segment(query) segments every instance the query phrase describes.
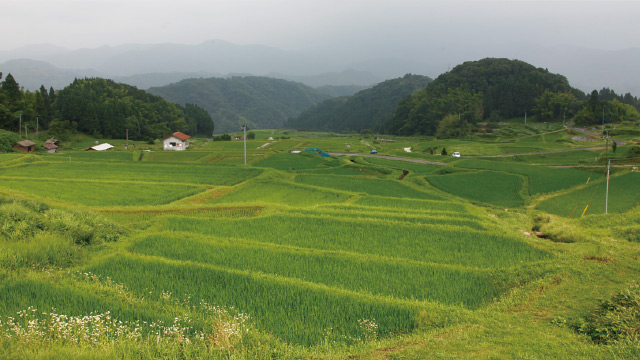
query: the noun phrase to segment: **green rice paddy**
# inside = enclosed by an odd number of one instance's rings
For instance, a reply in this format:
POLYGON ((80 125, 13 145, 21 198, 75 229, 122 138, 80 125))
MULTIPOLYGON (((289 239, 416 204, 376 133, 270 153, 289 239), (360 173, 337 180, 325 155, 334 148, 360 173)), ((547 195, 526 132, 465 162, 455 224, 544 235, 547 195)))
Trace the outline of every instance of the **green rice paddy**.
MULTIPOLYGON (((107 311, 115 318, 125 321, 168 322, 179 316, 194 316, 190 335, 211 327, 212 319, 196 313, 202 302, 249 315, 253 330, 273 342, 318 349, 339 348, 445 326, 442 320, 494 311, 507 301, 519 301, 520 291, 563 272, 570 246, 522 235, 531 229, 528 213, 564 216, 589 204, 587 215, 604 213, 604 176, 579 168, 554 168, 513 159, 437 158, 450 164, 442 166, 375 158, 341 157, 323 158, 313 154, 290 154, 287 149, 317 146, 327 151, 343 151, 347 143, 354 149, 369 149, 368 140, 337 136, 316 141, 312 138, 276 140, 269 147, 256 148, 268 141, 254 140, 248 166, 242 165, 242 143, 202 141, 199 148, 182 152, 141 151, 79 152, 39 155, 0 155, 0 208, 3 234, 22 232, 26 239, 5 235, 0 242, 0 320, 30 306, 75 316, 107 311), (101 229, 119 229, 116 235, 91 242, 70 241, 101 225, 101 229), (79 209, 88 214, 59 219, 79 209), (33 224, 39 230, 29 232, 19 224, 33 224), (83 216, 96 216, 95 222, 83 221, 83 216), (36 251, 47 241, 52 245, 36 251)), ((621 214, 639 208, 640 173, 624 169, 611 178, 609 212, 621 214)), ((536 135, 513 144, 496 144, 517 152, 549 144, 559 148, 563 133, 536 135)), ((401 139, 396 143, 375 144, 391 152, 406 144, 422 150, 409 156, 435 160, 423 150, 432 145, 401 139)), ((456 147, 481 148, 478 144, 456 141, 456 147)), ((634 234, 635 228, 624 228, 625 234, 634 234)))

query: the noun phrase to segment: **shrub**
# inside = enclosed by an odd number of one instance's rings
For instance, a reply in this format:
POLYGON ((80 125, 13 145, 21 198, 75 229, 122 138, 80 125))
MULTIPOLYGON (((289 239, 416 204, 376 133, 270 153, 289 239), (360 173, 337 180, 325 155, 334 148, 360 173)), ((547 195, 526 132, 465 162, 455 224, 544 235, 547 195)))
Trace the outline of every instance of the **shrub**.
POLYGON ((230 135, 225 133, 225 134, 220 135, 212 137, 214 141, 231 141, 231 137, 230 135))
POLYGON ((12 146, 17 142, 21 140, 20 139, 18 135, 12 132, 7 131, 0 129, 0 152, 13 152, 12 146))
POLYGON ((640 327, 640 283, 636 282, 616 295, 612 298, 603 302, 593 314, 581 324, 577 327, 577 331, 588 336, 595 342, 599 344, 609 344, 614 342, 628 340, 636 342, 640 340, 640 334, 638 330, 640 327))

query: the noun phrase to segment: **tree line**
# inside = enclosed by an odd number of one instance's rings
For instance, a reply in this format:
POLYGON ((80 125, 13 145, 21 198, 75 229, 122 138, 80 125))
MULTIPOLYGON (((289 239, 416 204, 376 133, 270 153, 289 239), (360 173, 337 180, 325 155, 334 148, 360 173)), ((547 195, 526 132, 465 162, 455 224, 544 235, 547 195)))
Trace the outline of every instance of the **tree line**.
POLYGON ((399 105, 392 120, 387 124, 386 131, 392 134, 405 135, 435 135, 442 138, 462 137, 478 129, 480 122, 494 122, 528 115, 541 122, 556 121, 573 121, 579 125, 600 124, 603 118, 608 123, 640 119, 640 103, 637 98, 628 93, 622 96, 607 88, 593 92, 588 96, 581 91, 571 87, 565 77, 517 60, 487 58, 479 61, 467 62, 457 66, 449 72, 441 75, 423 89, 404 99, 399 105))
POLYGON ((36 92, 24 91, 10 73, 0 82, 0 128, 16 132, 35 131, 36 127, 60 138, 67 138, 77 132, 85 133, 99 138, 125 138, 127 130, 130 140, 144 140, 162 138, 173 132, 178 131, 193 135, 212 136, 214 128, 213 120, 205 110, 193 104, 177 105, 128 85, 117 83, 111 80, 96 78, 77 79, 67 87, 56 92, 52 87, 48 90, 43 86, 36 92))

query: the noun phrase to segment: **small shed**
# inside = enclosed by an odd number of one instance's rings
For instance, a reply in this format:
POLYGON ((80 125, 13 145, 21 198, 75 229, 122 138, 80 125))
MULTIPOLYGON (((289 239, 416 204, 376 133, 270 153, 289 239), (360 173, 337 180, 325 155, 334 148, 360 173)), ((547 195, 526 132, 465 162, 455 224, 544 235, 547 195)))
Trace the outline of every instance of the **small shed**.
POLYGON ((29 153, 34 152, 35 146, 37 144, 32 141, 28 140, 23 140, 14 144, 12 148, 18 151, 25 153, 29 153))
POLYGON ((48 153, 55 153, 58 148, 58 146, 52 143, 47 143, 41 146, 47 150, 48 153))
POLYGON ((60 144, 60 140, 52 138, 45 140, 46 145, 47 144, 53 144, 57 146, 61 145, 60 144))
POLYGON ((101 143, 103 144, 96 145, 87 149, 87 151, 105 151, 114 148, 114 146, 107 143, 101 143))
POLYGON ((176 151, 185 150, 189 146, 189 142, 190 136, 185 134, 181 132, 175 132, 167 137, 163 139, 163 146, 164 150, 178 150, 176 151))

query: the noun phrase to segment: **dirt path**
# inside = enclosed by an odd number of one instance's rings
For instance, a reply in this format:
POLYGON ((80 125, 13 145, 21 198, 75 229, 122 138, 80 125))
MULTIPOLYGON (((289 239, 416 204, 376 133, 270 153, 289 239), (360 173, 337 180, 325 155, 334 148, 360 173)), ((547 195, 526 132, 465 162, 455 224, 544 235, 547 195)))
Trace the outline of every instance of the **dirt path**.
POLYGON ((386 159, 391 160, 404 161, 417 163, 435 165, 444 166, 448 165, 447 163, 432 161, 417 159, 406 158, 390 156, 385 155, 367 154, 352 153, 342 152, 328 152, 328 154, 338 156, 351 156, 372 157, 386 159))
MULTIPOLYGON (((602 134, 594 133, 590 131, 585 128, 574 128, 572 124, 568 124, 570 125, 566 125, 567 129, 573 129, 584 133, 597 138, 600 138, 605 137, 602 134)), ((612 139, 615 143, 616 141, 617 146, 622 146, 626 144, 624 141, 612 139)))

